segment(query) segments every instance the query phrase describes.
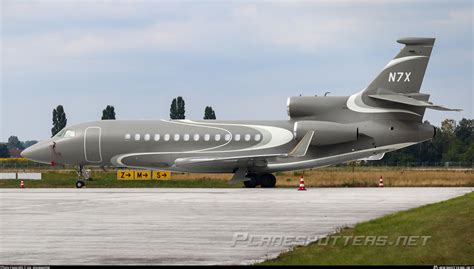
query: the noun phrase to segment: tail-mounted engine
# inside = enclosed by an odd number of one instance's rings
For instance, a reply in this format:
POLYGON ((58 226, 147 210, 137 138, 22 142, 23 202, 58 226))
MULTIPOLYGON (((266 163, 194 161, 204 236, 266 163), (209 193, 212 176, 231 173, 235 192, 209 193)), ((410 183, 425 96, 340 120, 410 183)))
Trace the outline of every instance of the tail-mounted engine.
POLYGON ((331 96, 297 96, 295 97, 289 97, 287 103, 287 110, 288 114, 292 119, 301 118, 306 119, 325 118, 331 118, 331 114, 334 113, 334 110, 339 110, 346 106, 347 97, 331 96))
POLYGON ((314 134, 312 138, 311 145, 316 145, 318 146, 335 144, 348 142, 357 140, 359 136, 359 132, 358 128, 350 125, 323 121, 296 121, 294 127, 294 135, 296 139, 300 139, 309 131, 314 131, 314 134))

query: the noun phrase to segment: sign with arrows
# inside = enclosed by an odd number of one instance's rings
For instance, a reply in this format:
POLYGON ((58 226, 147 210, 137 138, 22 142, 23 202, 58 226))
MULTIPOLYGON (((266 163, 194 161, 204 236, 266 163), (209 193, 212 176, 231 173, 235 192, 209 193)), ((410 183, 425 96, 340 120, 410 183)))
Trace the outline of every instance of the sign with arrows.
POLYGON ((160 180, 167 180, 171 179, 171 172, 167 171, 153 171, 153 179, 160 180))
POLYGON ((122 180, 130 180, 135 178, 135 171, 133 170, 117 170, 117 179, 122 180))
POLYGON ((121 169, 117 170, 117 179, 120 180, 153 180, 151 179, 158 180, 166 180, 171 179, 171 172, 167 171, 163 171, 137 170, 124 170, 121 169))

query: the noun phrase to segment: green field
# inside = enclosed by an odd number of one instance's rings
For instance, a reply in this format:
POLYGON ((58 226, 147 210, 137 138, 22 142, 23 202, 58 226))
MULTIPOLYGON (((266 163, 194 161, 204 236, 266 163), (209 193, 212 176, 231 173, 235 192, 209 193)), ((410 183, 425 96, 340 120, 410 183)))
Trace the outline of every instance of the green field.
MULTIPOLYGON (((86 187, 89 188, 219 188, 242 187, 242 184, 229 185, 227 181, 216 179, 176 179, 176 178, 169 180, 117 180, 115 171, 108 172, 98 171, 93 171, 92 176, 92 180, 86 181, 86 187)), ((77 177, 76 173, 73 171, 51 171, 42 173, 42 180, 24 180, 25 188, 75 188, 75 184, 77 177)), ((20 184, 20 180, 0 180, 0 188, 19 188, 20 184)))
POLYGON ((354 228, 345 228, 337 233, 306 246, 302 246, 281 255, 275 259, 263 262, 262 265, 381 265, 439 264, 458 265, 474 264, 474 193, 472 192, 463 196, 439 203, 424 206, 410 210, 393 214, 374 220, 356 225, 354 228), (406 236, 420 236, 417 246, 410 246, 406 244, 380 246, 368 244, 362 245, 345 244, 344 238, 353 238, 348 242, 354 242, 355 236, 385 236, 390 241, 395 241, 406 236), (421 236, 430 236, 423 247, 421 236))

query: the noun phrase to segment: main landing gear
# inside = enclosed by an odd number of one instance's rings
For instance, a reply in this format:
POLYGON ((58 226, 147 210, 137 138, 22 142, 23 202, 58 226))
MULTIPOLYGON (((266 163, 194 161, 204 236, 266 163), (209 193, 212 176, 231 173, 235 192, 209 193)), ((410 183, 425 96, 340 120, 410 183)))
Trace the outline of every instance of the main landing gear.
POLYGON ((90 171, 88 170, 84 170, 82 165, 79 165, 77 172, 78 178, 75 185, 76 185, 76 188, 81 188, 85 186, 86 185, 85 183, 89 178, 90 180, 90 171))
POLYGON ((259 185, 263 188, 274 188, 276 184, 276 179, 274 175, 268 173, 266 174, 259 174, 261 175, 251 173, 246 175, 246 177, 251 179, 244 181, 244 186, 247 188, 254 188, 259 185))

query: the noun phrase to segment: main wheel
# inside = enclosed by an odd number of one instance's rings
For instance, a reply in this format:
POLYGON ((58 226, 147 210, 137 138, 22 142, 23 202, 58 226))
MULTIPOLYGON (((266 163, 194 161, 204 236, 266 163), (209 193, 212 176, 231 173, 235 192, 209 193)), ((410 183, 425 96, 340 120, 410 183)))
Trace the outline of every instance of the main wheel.
POLYGON ((264 174, 260 176, 261 186, 261 187, 266 188, 274 188, 276 184, 276 179, 274 175, 270 174, 264 174))
POLYGON ((77 180, 79 181, 76 181, 76 188, 81 188, 85 186, 85 182, 81 180, 77 180))
POLYGON ((247 188, 255 188, 257 185, 257 175, 253 174, 249 174, 245 177, 249 178, 249 180, 244 181, 244 186, 247 188))

